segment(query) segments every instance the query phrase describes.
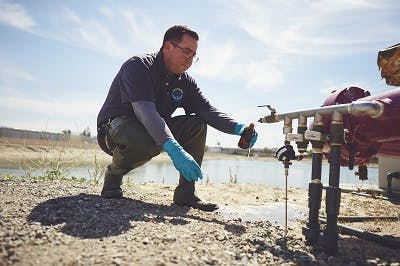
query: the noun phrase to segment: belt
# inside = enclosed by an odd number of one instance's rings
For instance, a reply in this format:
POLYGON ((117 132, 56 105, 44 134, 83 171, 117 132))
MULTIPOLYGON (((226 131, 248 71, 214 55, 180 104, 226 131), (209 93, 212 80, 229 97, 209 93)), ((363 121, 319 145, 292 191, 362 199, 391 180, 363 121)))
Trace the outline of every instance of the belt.
POLYGON ((109 118, 98 127, 98 132, 103 132, 104 134, 104 142, 106 146, 107 149, 111 151, 113 150, 114 146, 109 140, 110 140, 110 136, 109 131, 111 123, 114 118, 109 118))
MULTIPOLYGON (((129 116, 125 115, 120 115, 115 117, 109 118, 102 123, 98 128, 98 130, 104 130, 104 141, 107 148, 108 149, 112 152, 115 149, 116 145, 112 143, 110 134, 109 133, 111 125, 117 117, 118 118, 125 118, 129 116)), ((114 122, 114 127, 117 127, 118 125, 118 121, 117 119, 115 124, 114 122)), ((122 122, 121 120, 120 123, 122 122)))

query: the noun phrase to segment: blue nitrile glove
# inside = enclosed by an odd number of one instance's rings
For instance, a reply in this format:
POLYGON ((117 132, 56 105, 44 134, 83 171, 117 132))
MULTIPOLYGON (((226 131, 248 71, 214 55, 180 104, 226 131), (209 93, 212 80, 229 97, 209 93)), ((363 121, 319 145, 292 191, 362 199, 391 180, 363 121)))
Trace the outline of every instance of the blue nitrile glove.
MULTIPOLYGON (((244 124, 240 123, 239 123, 235 125, 234 130, 234 134, 240 136, 242 135, 244 130, 247 127, 244 124)), ((254 130, 253 136, 250 138, 249 143, 249 148, 252 148, 256 142, 258 137, 258 133, 254 130)))
POLYGON ((242 134, 245 127, 245 125, 241 123, 239 123, 235 125, 234 130, 234 134, 240 136, 242 135, 240 134, 242 134))
POLYGON ((203 178, 200 167, 191 155, 184 150, 174 139, 170 139, 164 143, 162 147, 168 154, 171 158, 176 169, 183 175, 185 179, 191 182, 196 181, 203 178))

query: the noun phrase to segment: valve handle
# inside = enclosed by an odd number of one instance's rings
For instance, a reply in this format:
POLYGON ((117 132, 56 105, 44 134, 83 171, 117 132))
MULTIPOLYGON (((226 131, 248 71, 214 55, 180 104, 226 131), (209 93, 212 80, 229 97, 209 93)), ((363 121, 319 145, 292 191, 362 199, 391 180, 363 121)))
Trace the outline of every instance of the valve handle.
POLYGON ((272 115, 276 114, 276 109, 271 107, 271 106, 267 104, 268 105, 260 105, 256 107, 267 107, 267 110, 268 108, 271 112, 271 116, 272 115))

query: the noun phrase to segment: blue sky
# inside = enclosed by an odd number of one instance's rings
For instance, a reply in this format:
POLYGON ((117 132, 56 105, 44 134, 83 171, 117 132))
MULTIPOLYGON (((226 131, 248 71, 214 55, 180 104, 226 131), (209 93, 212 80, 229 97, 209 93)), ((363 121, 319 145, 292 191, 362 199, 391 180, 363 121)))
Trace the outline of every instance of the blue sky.
MULTIPOLYGON (((400 6, 398 1, 348 0, 247 1, 243 0, 163 1, 56 1, 0 1, 0 126, 55 132, 69 129, 75 132, 81 132, 88 126, 94 135, 97 113, 103 103, 112 80, 123 62, 133 55, 157 51, 161 45, 164 32, 172 25, 184 23, 200 34, 198 53, 200 60, 188 70, 212 104, 239 121, 247 124, 265 115, 267 110, 255 106, 263 104, 273 105, 280 113, 320 106, 332 90, 355 86, 369 90, 372 94, 395 88, 386 85, 381 78, 376 62, 378 51, 399 42, 400 6)), ((283 143, 282 122, 273 125, 255 124, 260 137, 255 148, 276 147, 283 143)), ((210 129, 208 134, 207 145, 235 146, 239 138, 210 129)))

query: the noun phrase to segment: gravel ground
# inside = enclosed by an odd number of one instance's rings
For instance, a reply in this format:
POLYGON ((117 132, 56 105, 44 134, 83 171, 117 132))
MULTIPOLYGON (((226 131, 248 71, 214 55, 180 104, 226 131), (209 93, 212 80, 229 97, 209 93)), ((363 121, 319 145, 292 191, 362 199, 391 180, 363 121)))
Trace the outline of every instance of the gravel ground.
MULTIPOLYGON (((125 198, 120 200, 104 199, 98 196, 101 184, 83 183, 71 181, 43 181, 30 179, 1 177, 0 184, 0 265, 201 265, 380 265, 399 265, 399 249, 384 247, 376 243, 348 236, 341 236, 339 243, 339 254, 335 256, 327 256, 319 246, 314 247, 306 246, 301 232, 302 222, 291 223, 286 238, 284 226, 264 220, 249 220, 238 218, 226 218, 218 212, 209 213, 170 204, 175 186, 155 183, 123 185, 125 198)), ((237 206, 264 206, 275 202, 283 202, 284 189, 264 185, 227 184, 198 184, 198 193, 208 200, 216 202, 224 208, 233 208, 237 206)), ((342 203, 341 210, 359 214, 391 215, 400 213, 400 206, 387 201, 379 201, 342 193, 342 203)), ((375 232, 392 235, 399 239, 399 222, 374 222, 361 224, 366 230, 375 228, 375 232)), ((289 189, 289 203, 307 207, 307 190, 289 189)))

